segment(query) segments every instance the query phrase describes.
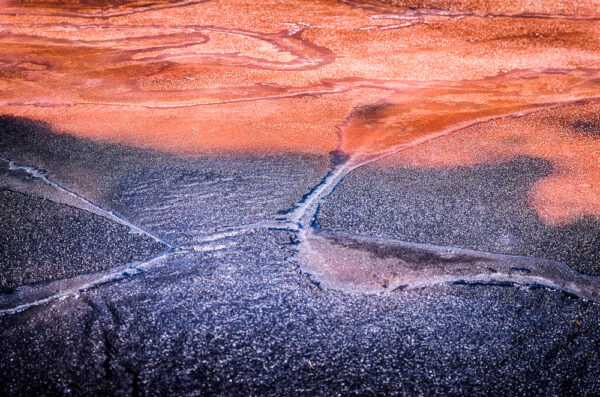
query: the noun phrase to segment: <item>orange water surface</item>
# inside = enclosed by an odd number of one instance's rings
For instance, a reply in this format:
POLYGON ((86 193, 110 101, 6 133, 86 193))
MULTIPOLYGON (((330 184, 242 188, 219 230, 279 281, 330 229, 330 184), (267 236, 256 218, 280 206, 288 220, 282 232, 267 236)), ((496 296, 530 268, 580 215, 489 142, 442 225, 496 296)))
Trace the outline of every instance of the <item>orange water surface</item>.
POLYGON ((453 167, 495 161, 521 155, 546 158, 556 171, 536 184, 529 200, 546 223, 564 224, 586 215, 600 217, 600 131, 596 102, 600 97, 600 1, 546 1, 536 0, 500 1, 464 0, 452 1, 304 0, 280 1, 204 0, 38 1, 0 0, 0 113, 50 122, 55 131, 180 154, 327 152, 340 149, 350 155, 354 167, 381 156, 394 155, 382 163, 386 166, 453 167))

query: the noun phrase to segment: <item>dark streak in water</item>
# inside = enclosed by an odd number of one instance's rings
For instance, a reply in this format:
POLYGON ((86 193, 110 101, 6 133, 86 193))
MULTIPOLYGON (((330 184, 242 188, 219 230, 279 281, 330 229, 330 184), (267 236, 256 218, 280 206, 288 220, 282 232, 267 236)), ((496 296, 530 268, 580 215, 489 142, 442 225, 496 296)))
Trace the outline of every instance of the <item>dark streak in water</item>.
POLYGON ((600 137, 600 124, 592 121, 584 120, 578 120, 570 124, 571 129, 575 132, 587 137, 600 137))
POLYGON ((434 266, 438 266, 442 267, 446 264, 451 263, 472 264, 479 260, 471 255, 454 252, 449 248, 446 252, 425 250, 421 247, 408 245, 395 245, 382 243, 382 241, 374 239, 370 240, 364 239, 345 234, 327 234, 326 238, 334 244, 341 245, 345 248, 353 250, 361 250, 369 253, 379 259, 385 259, 402 258, 402 260, 412 263, 424 269, 434 266))
POLYGON ((350 156, 342 151, 338 150, 337 150, 330 152, 330 154, 332 156, 331 160, 331 164, 332 168, 336 168, 338 166, 345 164, 350 158, 350 156))
POLYGON ((362 119, 366 121, 377 121, 384 118, 386 109, 393 108, 391 104, 387 103, 377 103, 375 104, 368 105, 357 107, 355 108, 349 118, 349 119, 358 118, 362 119))
POLYGON ((421 19, 428 16, 435 17, 443 17, 457 19, 466 17, 489 18, 507 18, 530 19, 547 19, 570 20, 595 21, 600 19, 600 15, 594 14, 543 13, 541 12, 529 12, 525 11, 517 13, 506 13, 490 12, 471 10, 456 10, 436 8, 410 7, 400 4, 396 5, 391 3, 379 0, 337 0, 340 2, 348 5, 352 7, 374 12, 381 13, 373 17, 384 19, 406 19, 408 20, 421 19))

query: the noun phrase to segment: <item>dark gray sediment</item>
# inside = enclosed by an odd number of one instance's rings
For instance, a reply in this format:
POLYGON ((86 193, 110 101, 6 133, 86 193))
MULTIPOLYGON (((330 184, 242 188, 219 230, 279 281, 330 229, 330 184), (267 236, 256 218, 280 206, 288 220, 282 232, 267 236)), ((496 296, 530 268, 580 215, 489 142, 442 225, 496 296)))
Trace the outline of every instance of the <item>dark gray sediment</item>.
POLYGON ((95 272, 149 258, 164 250, 165 246, 144 235, 130 233, 128 228, 101 217, 79 209, 28 196, 8 190, 0 189, 0 275, 0 291, 32 283, 70 277, 84 273, 95 272))
POLYGON ((321 290, 289 262, 294 234, 281 231, 262 231, 236 237, 228 250, 174 257, 167 265, 122 282, 99 287, 78 297, 33 309, 0 321, 0 394, 29 394, 43 392, 54 394, 225 395, 371 395, 375 394, 446 395, 575 395, 593 395, 600 388, 600 306, 543 289, 521 289, 512 287, 455 285, 403 292, 388 296, 353 295, 321 290))
POLYGON ((600 222, 587 216, 568 226, 549 226, 542 222, 527 201, 527 196, 536 181, 552 172, 550 164, 543 160, 525 157, 519 157, 511 161, 451 169, 379 168, 375 165, 367 165, 351 172, 321 207, 317 222, 323 228, 360 234, 480 250, 499 253, 538 257, 562 262, 584 273, 600 276, 600 222))
MULTIPOLYGON (((600 305, 543 288, 479 285, 446 285, 379 295, 347 294, 318 287, 296 263, 298 232, 260 228, 213 239, 203 239, 223 227, 266 220, 289 208, 323 179, 330 168, 327 157, 294 155, 188 159, 52 134, 46 126, 21 119, 0 118, 1 156, 52 171, 47 177, 173 244, 173 252, 135 276, 108 283, 14 314, 0 315, 0 395, 398 395, 594 395, 600 388, 600 305), (178 245, 197 245, 197 249, 184 251, 178 245)), ((367 199, 374 217, 384 213, 378 207, 389 206, 393 190, 351 188, 344 197, 355 204, 367 199)), ((57 234, 41 231, 34 237, 40 246, 52 243, 57 234)), ((11 206, 17 230, 30 215, 11 206)), ((374 236, 390 225, 382 223, 380 229, 363 218, 374 236)), ((115 265, 114 258, 100 256, 103 264, 115 265)), ((361 169, 349 173, 339 192, 361 169)), ((44 220, 34 218, 35 227, 45 229, 44 220)), ((330 198, 337 207, 340 202, 338 190, 330 198)), ((64 206, 47 202, 39 207, 56 206, 59 212, 64 206)), ((359 217, 366 203, 353 211, 359 217)), ((20 239, 11 249, 19 249, 20 239)))
POLYGON ((259 222, 271 217, 279 211, 288 209, 327 174, 329 167, 329 157, 304 154, 239 156, 230 155, 187 158, 115 144, 96 142, 67 135, 53 133, 47 124, 20 118, 2 116, 0 120, 0 155, 16 162, 52 171, 48 178, 60 181, 61 185, 89 199, 107 210, 113 210, 131 222, 175 245, 192 244, 202 237, 229 226, 259 222))

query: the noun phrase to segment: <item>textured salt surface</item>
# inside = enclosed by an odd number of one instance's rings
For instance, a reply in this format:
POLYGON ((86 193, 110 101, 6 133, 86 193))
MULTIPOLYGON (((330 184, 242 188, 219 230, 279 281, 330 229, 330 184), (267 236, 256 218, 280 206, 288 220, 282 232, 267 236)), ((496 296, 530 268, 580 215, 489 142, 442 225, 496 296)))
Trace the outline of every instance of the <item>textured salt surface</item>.
MULTIPOLYGON (((440 282, 477 282, 473 285, 433 286, 423 290, 399 291, 383 296, 347 294, 320 288, 307 277, 296 253, 304 247, 315 248, 312 225, 321 205, 336 197, 338 183, 362 170, 348 171, 342 158, 331 172, 326 158, 299 156, 185 160, 154 153, 52 135, 44 126, 22 120, 4 119, 10 126, 5 131, 24 135, 1 148, 3 157, 14 156, 20 163, 53 169, 46 178, 81 195, 97 183, 96 202, 107 208, 119 208, 140 227, 166 239, 175 248, 153 261, 41 286, 12 299, 18 310, 5 310, 0 322, 1 390, 3 394, 67 393, 189 394, 202 389, 204 393, 239 394, 410 393, 415 394, 504 393, 584 394, 597 389, 600 336, 593 324, 598 321, 600 306, 553 291, 488 285, 494 282, 530 284, 537 271, 517 259, 503 263, 495 272, 512 278, 473 278, 473 267, 435 267, 439 257, 429 264, 443 277, 456 268, 468 277, 448 277, 440 282), (247 214, 244 200, 251 195, 257 212, 247 214), (218 220, 243 220, 250 225, 231 224, 219 226, 218 220), (28 134, 34 137, 24 151, 18 147, 28 134), (249 162, 255 166, 251 175, 238 169, 249 162), (186 196, 195 194, 201 205, 191 205, 186 196), (231 205, 217 214, 211 210, 226 203, 231 205), (37 292, 42 305, 30 305, 37 292), (281 196, 268 200, 275 190, 281 196)), ((5 184, 42 196, 49 193, 19 167, 5 175, 5 184)), ((380 259, 397 243, 386 243, 375 249, 378 239, 364 237, 354 249, 380 259)), ((565 266, 564 272, 544 281, 569 281, 570 272, 565 266)), ((358 237, 343 236, 335 244, 342 247, 358 237)), ((432 271, 424 266, 420 279, 427 280, 432 271)), ((354 189, 349 198, 360 198, 365 192, 354 189)), ((428 249, 420 247, 415 254, 422 257, 428 249)), ((53 235, 39 241, 51 242, 53 235)), ((578 291, 555 285, 572 293, 578 291)))
MULTIPOLYGON (((47 125, 16 118, 0 117, 0 186, 51 202, 42 208, 56 215, 71 211, 144 239, 169 243, 166 251, 142 261, 17 287, 0 298, 0 394, 153 395, 241 394, 594 395, 599 389, 599 306, 571 295, 595 299, 599 279, 577 273, 559 262, 372 237, 417 236, 416 240, 559 258, 591 274, 597 270, 596 218, 600 215, 600 167, 596 158, 600 84, 598 65, 598 9, 596 1, 486 0, 347 0, 322 2, 222 0, 60 1, 6 1, 0 9, 0 113, 47 121, 59 132, 198 157, 193 159, 52 134, 47 125), (346 174, 352 167, 396 151, 402 151, 376 167, 398 167, 402 184, 368 166, 346 174), (328 206, 333 201, 325 220, 348 230, 318 230, 313 227, 321 205, 328 206), (369 202, 348 211, 343 207, 364 199, 367 190, 369 202), (358 229, 371 211, 376 221, 358 229), (332 169, 326 153, 335 150, 332 169), (389 227, 390 212, 399 226, 389 227), (452 171, 423 171, 434 166, 452 171)), ((41 232, 33 236, 40 247, 55 244, 57 235, 41 232)), ((65 217, 60 225, 80 231, 81 219, 65 217)), ((10 205, 18 229, 29 216, 10 205)), ((80 235, 99 230, 88 223, 80 235)), ((35 226, 46 226, 36 215, 35 226)))
POLYGON ((383 170, 375 166, 367 165, 350 173, 322 206, 318 218, 318 223, 322 228, 411 241, 469 248, 485 251, 545 258, 563 262, 584 273, 600 275, 600 222, 587 217, 567 226, 550 226, 543 223, 528 203, 527 196, 537 180, 550 174, 553 168, 544 160, 521 157, 501 164, 482 165, 445 170, 409 168, 397 167, 383 170))
POLYGON ((0 153, 6 158, 52 171, 50 179, 55 178, 72 191, 84 196, 108 210, 113 210, 135 224, 175 245, 191 244, 226 227, 259 222, 271 218, 279 211, 290 208, 328 172, 329 159, 325 156, 295 154, 274 156, 237 156, 183 158, 112 144, 101 144, 67 135, 53 134, 47 125, 20 118, 0 117, 0 153))
POLYGON ((78 209, 6 190, 0 190, 0 248, 0 289, 7 289, 31 283, 69 277, 84 273, 97 271, 148 258, 165 249, 164 245, 146 236, 137 234, 129 234, 127 228, 100 217, 78 209))
POLYGON ((600 311, 597 305, 543 289, 528 290, 494 286, 449 286, 399 293, 387 297, 352 295, 320 290, 296 267, 290 265, 289 258, 294 252, 294 233, 282 231, 262 231, 233 238, 234 246, 219 252, 179 255, 161 267, 137 277, 82 293, 80 297, 33 309, 0 321, 1 385, 2 394, 60 393, 155 394, 264 394, 268 395, 393 394, 591 394, 600 387, 600 332, 595 325, 600 321, 600 311))

